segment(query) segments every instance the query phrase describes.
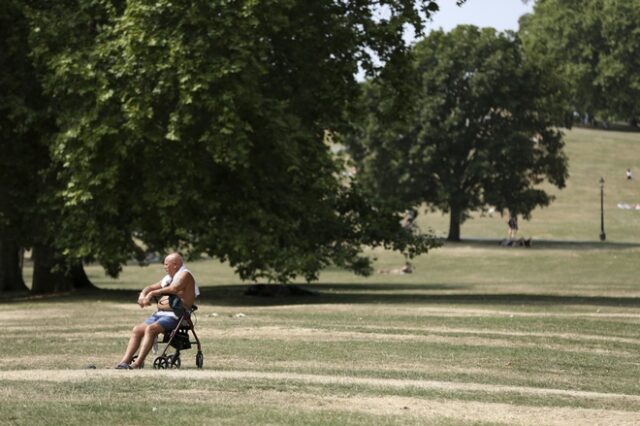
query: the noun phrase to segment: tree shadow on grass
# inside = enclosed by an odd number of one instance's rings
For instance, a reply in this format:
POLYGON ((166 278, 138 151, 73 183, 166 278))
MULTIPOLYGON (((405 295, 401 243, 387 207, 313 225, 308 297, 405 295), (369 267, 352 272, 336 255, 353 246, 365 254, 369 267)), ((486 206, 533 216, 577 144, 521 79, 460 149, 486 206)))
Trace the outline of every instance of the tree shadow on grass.
POLYGON ((598 122, 598 124, 594 125, 574 124, 573 128, 574 127, 589 130, 608 131, 623 132, 636 133, 640 132, 640 127, 635 126, 630 124, 622 123, 609 123, 607 127, 603 126, 602 122, 598 122))
MULTIPOLYGON (((442 294, 443 291, 461 292, 471 287, 465 284, 418 284, 398 283, 364 284, 318 283, 298 286, 313 293, 307 296, 284 296, 262 297, 244 295, 248 285, 239 284, 205 287, 201 288, 202 293, 196 303, 202 307, 211 306, 250 307, 324 304, 401 304, 426 306, 433 305, 503 305, 510 306, 537 305, 560 306, 567 305, 640 307, 640 297, 622 297, 531 294, 493 294, 471 293, 442 294)), ((40 297, 22 296, 4 300, 0 299, 0 303, 13 303, 92 302, 96 301, 134 304, 139 294, 138 290, 101 289, 40 297)))
POLYGON ((622 250, 640 248, 640 243, 591 240, 532 240, 531 247, 511 246, 501 246, 502 239, 489 239, 473 238, 471 239, 464 239, 459 242, 446 242, 445 244, 451 246, 466 246, 482 248, 498 248, 508 250, 527 250, 544 249, 567 250, 622 250))
MULTIPOLYGON (((551 306, 574 305, 640 307, 640 297, 573 296, 567 295, 521 294, 489 294, 475 293, 453 294, 429 294, 433 292, 464 290, 465 285, 380 284, 376 285, 334 284, 313 284, 300 286, 314 294, 307 296, 289 296, 259 297, 244 295, 247 285, 232 285, 209 287, 203 287, 201 295, 197 302, 202 307, 209 305, 234 307, 243 306, 280 306, 308 304, 386 304, 431 305, 459 304, 466 305, 505 305, 509 306, 536 305, 547 305, 551 306)), ((139 292, 132 290, 100 290, 60 296, 55 299, 67 301, 82 301, 97 300, 121 303, 134 303, 139 292)), ((51 299, 43 298, 37 300, 44 302, 51 299)))
POLYGON ((640 297, 574 296, 534 294, 486 294, 476 293, 454 294, 429 294, 430 290, 439 293, 443 290, 464 289, 465 285, 411 285, 401 284, 361 285, 337 285, 324 284, 304 286, 304 288, 314 293, 312 296, 300 297, 251 297, 243 295, 245 287, 236 285, 232 286, 211 287, 203 290, 202 302, 228 306, 281 306, 303 304, 390 304, 427 305, 461 304, 468 305, 552 305, 556 306, 569 305, 586 305, 632 307, 640 307, 640 297))

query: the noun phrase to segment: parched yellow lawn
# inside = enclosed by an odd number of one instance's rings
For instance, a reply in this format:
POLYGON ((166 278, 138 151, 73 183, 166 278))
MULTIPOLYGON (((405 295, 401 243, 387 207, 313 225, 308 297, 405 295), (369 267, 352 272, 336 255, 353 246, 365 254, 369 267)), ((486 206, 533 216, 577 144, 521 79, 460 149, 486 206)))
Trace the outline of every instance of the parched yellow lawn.
MULTIPOLYGON (((611 409, 563 407, 538 407, 509 403, 482 402, 437 398, 425 398, 394 395, 376 396, 364 394, 331 395, 314 392, 286 392, 286 390, 256 389, 258 383, 282 384, 295 383, 296 387, 324 388, 328 392, 332 386, 357 386, 388 391, 395 389, 422 389, 454 394, 458 391, 482 394, 499 394, 538 397, 562 397, 591 402, 595 404, 613 401, 639 403, 640 396, 617 394, 481 384, 414 380, 373 379, 365 378, 287 373, 266 373, 239 371, 179 370, 126 372, 110 370, 29 370, 25 371, 0 371, 0 381, 9 384, 13 381, 22 383, 37 382, 74 383, 85 382, 99 387, 104 382, 115 382, 142 377, 149 380, 184 381, 234 382, 247 385, 247 391, 242 397, 235 391, 203 390, 198 389, 176 390, 172 397, 176 402, 210 404, 217 403, 246 406, 251 399, 258 406, 269 407, 273 406, 304 411, 328 411, 346 414, 354 412, 385 418, 391 417, 398 422, 418 423, 446 419, 452 423, 487 422, 499 424, 536 424, 555 425, 578 424, 603 425, 637 425, 637 412, 611 409)), ((8 399, 20 398, 20 394, 3 387, 2 397, 8 399)), ((54 395, 48 402, 55 405, 57 401, 54 395)), ((140 399, 135 394, 132 399, 140 399)))
MULTIPOLYGON (((634 425, 640 417, 639 304, 637 282, 628 282, 634 269, 624 264, 637 254, 638 247, 578 250, 539 247, 528 254, 491 245, 452 245, 417 260, 415 275, 356 278, 337 270, 324 273, 320 283, 307 287, 317 294, 308 298, 270 299, 243 297, 243 285, 216 283, 216 277, 225 276, 225 266, 209 261, 190 264, 204 284, 195 326, 204 346, 204 370, 195 369, 195 349, 183 351, 181 370, 152 370, 120 371, 112 369, 123 352, 131 326, 151 313, 136 306, 134 284, 158 271, 128 267, 122 277, 124 291, 108 291, 118 284, 98 275, 98 269, 88 268, 91 275, 105 290, 92 294, 2 303, 0 339, 0 419, 2 424, 174 424, 176 418, 188 418, 189 423, 221 425, 267 424, 370 425, 385 424, 634 425), (603 256, 616 267, 607 272, 590 268, 594 260, 603 256), (608 280, 618 284, 606 288, 597 283, 608 280), (505 262, 511 265, 512 274, 501 272, 505 262), (490 274, 502 274, 501 280, 489 280, 490 274)), ((378 253, 380 264, 397 262, 393 254, 378 253)))
MULTIPOLYGON (((255 298, 243 296, 244 286, 228 266, 209 260, 188 263, 203 291, 199 304, 196 329, 203 341, 204 369, 195 368, 195 349, 183 351, 181 370, 116 371, 112 368, 120 358, 132 326, 150 314, 134 303, 139 289, 163 276, 162 265, 127 266, 118 280, 108 279, 98 265, 86 265, 87 274, 103 290, 93 294, 0 302, 0 425, 173 425, 177 423, 204 425, 634 425, 640 423, 640 211, 619 209, 617 203, 640 203, 640 179, 626 180, 623 171, 640 163, 640 134, 576 129, 566 133, 571 174, 565 191, 553 191, 557 198, 549 208, 534 210, 531 221, 520 221, 521 235, 534 238, 532 248, 501 247, 496 243, 506 235, 506 217, 477 215, 462 226, 463 242, 442 247, 412 261, 415 273, 409 275, 377 274, 363 278, 332 267, 322 272, 319 282, 306 287, 317 294, 306 298, 255 298), (599 176, 605 177, 605 218, 607 242, 597 241, 600 229, 599 176)), ((368 250, 376 259, 375 269, 394 269, 405 263, 402 256, 381 250, 368 250)), ((421 228, 434 228, 439 235, 446 233, 448 218, 435 212, 418 217, 421 228)), ((31 271, 27 267, 24 278, 29 282, 31 271)))

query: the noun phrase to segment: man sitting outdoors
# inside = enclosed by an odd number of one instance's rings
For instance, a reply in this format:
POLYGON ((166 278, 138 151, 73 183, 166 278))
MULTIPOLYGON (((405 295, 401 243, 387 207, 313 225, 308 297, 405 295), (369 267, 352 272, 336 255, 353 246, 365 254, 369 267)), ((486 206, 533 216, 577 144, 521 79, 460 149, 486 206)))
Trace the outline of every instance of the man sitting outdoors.
POLYGON ((140 324, 136 325, 133 329, 125 354, 115 369, 131 369, 142 368, 146 357, 156 341, 159 334, 172 330, 177 326, 179 319, 174 310, 190 310, 196 298, 200 293, 192 273, 186 268, 180 255, 176 253, 167 255, 164 261, 164 269, 167 274, 161 281, 146 287, 141 291, 137 303, 142 308, 151 305, 153 298, 157 301, 157 311, 140 324), (139 355, 132 364, 132 359, 137 351, 139 355))

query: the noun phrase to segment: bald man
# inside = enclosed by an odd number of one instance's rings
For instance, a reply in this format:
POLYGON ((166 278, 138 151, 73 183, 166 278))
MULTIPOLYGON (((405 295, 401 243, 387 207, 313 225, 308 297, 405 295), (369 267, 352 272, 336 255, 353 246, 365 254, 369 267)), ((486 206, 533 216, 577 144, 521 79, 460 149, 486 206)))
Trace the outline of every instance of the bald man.
POLYGON ((152 305, 152 299, 157 299, 156 312, 143 322, 134 327, 124 356, 115 369, 129 369, 142 368, 144 361, 160 333, 173 330, 177 326, 179 319, 174 311, 176 307, 187 310, 191 308, 199 292, 192 274, 185 266, 181 256, 175 252, 167 256, 164 261, 164 269, 167 275, 160 281, 144 288, 139 295, 137 303, 142 308, 152 305), (138 356, 134 363, 130 362, 137 351, 138 356), (175 304, 179 301, 179 307, 175 304))

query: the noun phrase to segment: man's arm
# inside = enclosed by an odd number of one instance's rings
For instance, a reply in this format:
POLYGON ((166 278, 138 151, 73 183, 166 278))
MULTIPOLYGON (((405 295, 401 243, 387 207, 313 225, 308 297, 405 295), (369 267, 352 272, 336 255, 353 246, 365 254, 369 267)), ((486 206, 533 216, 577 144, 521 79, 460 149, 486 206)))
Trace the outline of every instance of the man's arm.
POLYGON ((193 277, 187 273, 183 273, 176 279, 174 279, 171 285, 167 287, 159 287, 151 289, 146 295, 146 299, 150 301, 153 296, 158 297, 164 295, 176 295, 183 291, 189 284, 194 282, 193 277))
POLYGON ((147 297, 151 292, 156 290, 161 289, 161 281, 158 282, 150 285, 144 288, 140 293, 138 299, 138 304, 142 307, 150 305, 150 297, 148 302, 147 297))

